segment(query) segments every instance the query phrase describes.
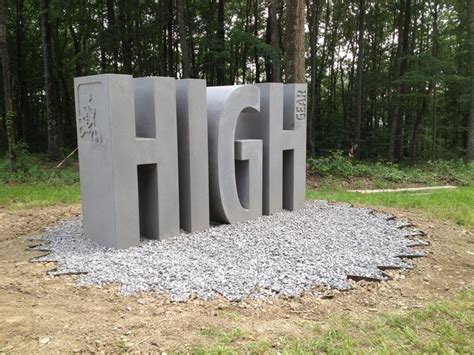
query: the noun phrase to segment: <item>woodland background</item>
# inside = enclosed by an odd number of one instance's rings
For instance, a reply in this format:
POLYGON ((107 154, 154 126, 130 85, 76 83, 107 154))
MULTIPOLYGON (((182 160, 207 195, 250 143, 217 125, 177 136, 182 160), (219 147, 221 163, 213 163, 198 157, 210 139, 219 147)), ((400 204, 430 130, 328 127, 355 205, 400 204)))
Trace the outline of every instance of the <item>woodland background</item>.
POLYGON ((309 90, 308 125, 308 153, 315 158, 336 150, 357 159, 412 162, 445 159, 474 159, 474 111, 470 116, 472 83, 471 72, 474 68, 474 58, 470 58, 470 47, 474 54, 473 26, 474 5, 472 0, 305 0, 62 0, 0 0, 0 50, 2 54, 0 101, 0 149, 14 158, 19 150, 46 154, 53 160, 64 156, 76 147, 73 83, 74 77, 107 72, 131 74, 138 76, 157 75, 161 76, 205 78, 209 86, 273 81, 294 82, 308 81, 309 90))

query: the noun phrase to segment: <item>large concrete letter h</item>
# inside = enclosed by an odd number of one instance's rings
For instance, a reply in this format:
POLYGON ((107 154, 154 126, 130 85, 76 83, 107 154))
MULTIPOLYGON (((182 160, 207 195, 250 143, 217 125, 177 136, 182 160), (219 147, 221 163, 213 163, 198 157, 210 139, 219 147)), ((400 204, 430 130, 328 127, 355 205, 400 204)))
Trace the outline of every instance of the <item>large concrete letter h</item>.
POLYGON ((84 233, 100 244, 117 248, 123 248, 139 245, 140 236, 155 239, 179 234, 179 196, 175 80, 171 78, 151 77, 134 79, 128 75, 116 75, 109 74, 75 78, 75 94, 80 167, 84 233))

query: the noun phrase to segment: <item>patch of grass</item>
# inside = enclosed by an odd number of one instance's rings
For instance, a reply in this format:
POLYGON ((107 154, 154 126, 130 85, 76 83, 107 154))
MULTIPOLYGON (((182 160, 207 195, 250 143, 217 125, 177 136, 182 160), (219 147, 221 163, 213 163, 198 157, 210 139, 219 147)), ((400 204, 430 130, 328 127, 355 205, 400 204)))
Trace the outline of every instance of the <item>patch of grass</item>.
POLYGON ((438 190, 428 194, 417 194, 406 192, 397 192, 364 194, 331 189, 311 190, 307 190, 307 198, 312 199, 320 199, 332 201, 356 203, 373 206, 380 206, 393 207, 419 211, 440 219, 451 220, 467 228, 474 228, 474 185, 451 190, 438 190))
POLYGON ((206 337, 217 340, 221 345, 229 344, 235 342, 239 340, 249 339, 251 334, 239 328, 223 329, 218 328, 214 326, 210 326, 201 330, 200 334, 206 337))
POLYGON ((239 352, 249 353, 275 351, 288 354, 325 353, 384 353, 388 354, 405 353, 471 353, 474 348, 474 291, 469 291, 452 301, 431 304, 421 310, 411 311, 401 314, 389 314, 378 317, 361 324, 349 319, 343 319, 331 320, 329 331, 321 331, 317 321, 309 334, 301 336, 280 338, 272 340, 263 339, 251 340, 255 337, 249 337, 247 332, 236 333, 233 329, 229 330, 230 334, 225 331, 212 327, 213 331, 202 334, 213 344, 208 347, 200 347, 194 348, 193 352, 204 354, 231 354, 239 352), (238 334, 247 334, 242 337, 238 334))
POLYGON ((241 316, 238 312, 233 312, 223 309, 224 310, 219 310, 217 311, 217 315, 222 318, 227 319, 232 321, 236 321, 240 320, 241 316))
POLYGON ((307 165, 308 167, 308 172, 318 177, 327 178, 358 179, 363 178, 371 180, 373 184, 379 187, 393 186, 395 184, 421 184, 425 185, 442 184, 468 185, 474 182, 474 164, 467 165, 461 160, 428 162, 414 166, 410 166, 405 164, 396 164, 388 162, 375 162, 359 161, 351 159, 345 156, 339 151, 334 151, 329 156, 315 159, 309 157, 307 165))
POLYGON ((79 175, 77 157, 73 156, 69 159, 59 168, 55 170, 59 162, 49 162, 44 155, 38 154, 29 154, 25 148, 19 151, 17 163, 17 171, 11 174, 8 169, 8 162, 5 157, 0 158, 0 207, 17 208, 22 208, 39 207, 57 204, 68 204, 80 202, 79 175))
POLYGON ((0 207, 15 208, 24 208, 41 207, 50 205, 79 203, 80 199, 80 189, 79 184, 68 185, 36 184, 0 184, 0 207))

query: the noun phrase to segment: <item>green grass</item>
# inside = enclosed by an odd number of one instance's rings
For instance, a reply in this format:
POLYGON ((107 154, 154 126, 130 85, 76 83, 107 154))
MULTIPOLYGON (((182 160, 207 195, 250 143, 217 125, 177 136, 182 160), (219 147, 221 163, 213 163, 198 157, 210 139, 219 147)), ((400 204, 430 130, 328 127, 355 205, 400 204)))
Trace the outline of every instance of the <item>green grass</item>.
POLYGON ((389 314, 377 317, 362 324, 350 319, 330 319, 330 330, 323 332, 319 322, 315 321, 308 334, 299 336, 288 336, 275 339, 260 339, 256 336, 252 336, 250 332, 231 327, 227 330, 212 331, 201 334, 210 345, 202 347, 195 347, 192 352, 206 354, 221 354, 247 352, 261 353, 270 351, 289 354, 334 353, 342 354, 349 353, 378 353, 382 354, 413 353, 471 353, 474 349, 474 291, 469 291, 452 301, 431 304, 423 309, 408 312, 404 314, 389 314))
POLYGON ((59 162, 49 162, 44 155, 38 154, 30 154, 23 148, 18 157, 16 172, 10 174, 8 162, 5 157, 0 157, 0 207, 15 208, 22 208, 41 207, 50 205, 78 203, 80 200, 79 175, 77 157, 73 156, 56 169, 59 162))
POLYGON ((65 204, 70 204, 80 202, 80 189, 78 184, 68 185, 50 185, 43 183, 38 184, 0 184, 0 207, 15 208, 23 208, 42 207, 50 205, 65 204))
POLYGON ((405 192, 399 192, 364 194, 339 190, 331 190, 327 189, 315 190, 307 190, 307 199, 321 199, 333 201, 347 202, 382 207, 393 207, 421 212, 434 217, 446 220, 450 220, 468 228, 474 228, 474 185, 470 186, 460 187, 454 190, 438 190, 428 194, 417 194, 405 192))

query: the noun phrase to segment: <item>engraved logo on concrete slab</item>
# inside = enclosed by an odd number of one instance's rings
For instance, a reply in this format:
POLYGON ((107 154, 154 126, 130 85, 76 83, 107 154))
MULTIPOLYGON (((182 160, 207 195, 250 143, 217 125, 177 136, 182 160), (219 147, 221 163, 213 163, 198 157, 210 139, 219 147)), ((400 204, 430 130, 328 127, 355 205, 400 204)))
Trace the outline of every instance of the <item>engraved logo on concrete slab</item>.
POLYGON ((79 135, 81 139, 87 140, 93 143, 101 144, 103 140, 100 132, 96 124, 96 116, 97 110, 93 103, 93 97, 91 92, 87 104, 80 107, 79 110, 78 125, 79 123, 79 135))
POLYGON ((301 121, 306 119, 307 94, 306 90, 298 90, 296 96, 296 119, 301 121))

